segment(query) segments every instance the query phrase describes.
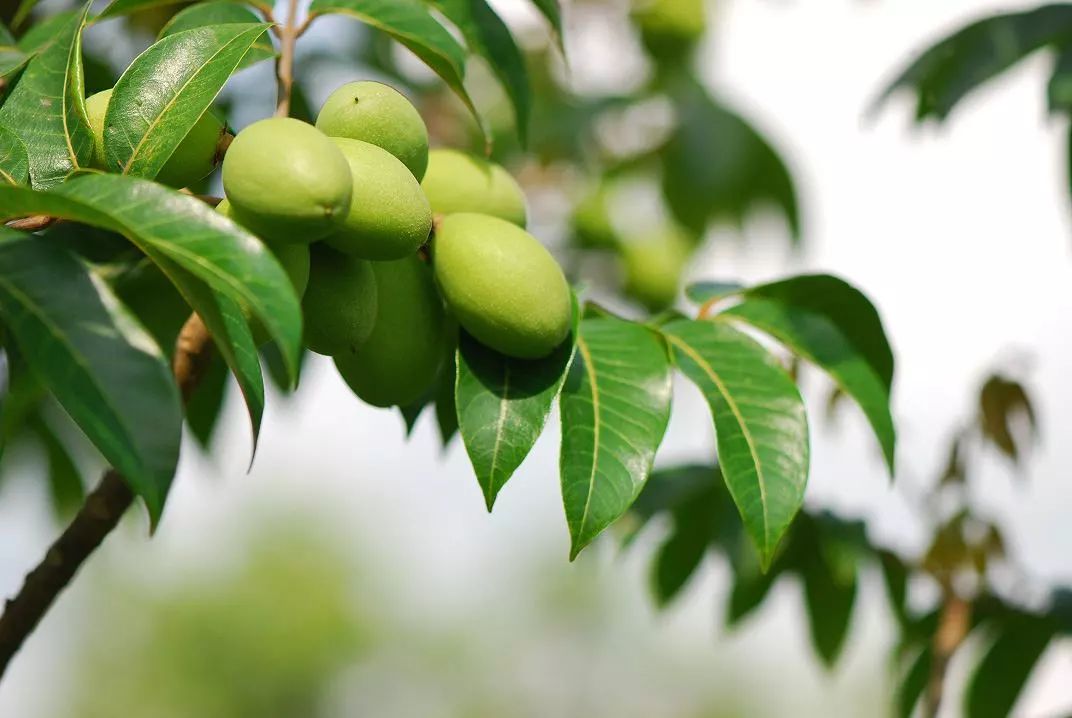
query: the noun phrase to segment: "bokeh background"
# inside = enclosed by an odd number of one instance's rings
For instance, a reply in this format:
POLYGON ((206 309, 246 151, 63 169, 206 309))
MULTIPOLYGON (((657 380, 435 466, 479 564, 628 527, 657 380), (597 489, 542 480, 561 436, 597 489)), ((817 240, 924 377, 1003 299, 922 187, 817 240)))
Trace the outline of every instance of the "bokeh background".
MULTIPOLYGON (((422 415, 409 438, 399 412, 371 409, 350 395, 328 361, 311 355, 297 396, 271 395, 255 464, 247 474, 250 441, 241 403, 229 393, 210 452, 188 440, 164 523, 150 541, 144 515, 132 513, 32 638, 0 687, 0 715, 24 718, 137 718, 540 717, 880 716, 888 712, 894 630, 877 574, 866 573, 844 657, 829 671, 812 654, 797 583, 783 580, 758 613, 732 631, 721 624, 729 569, 714 559, 669 607, 659 611, 649 594, 650 553, 666 526, 651 526, 625 551, 608 535, 571 564, 557 481, 557 430, 549 430, 488 515, 460 441, 442 448, 433 415, 422 415)), ((866 520, 873 540, 908 554, 923 552, 930 537, 915 501, 945 460, 948 439, 974 408, 978 384, 995 368, 1019 377, 1032 390, 1042 436, 1020 468, 989 454, 972 480, 975 506, 1000 524, 1019 571, 1039 586, 1072 585, 1072 444, 1072 379, 1072 260, 1065 146, 1068 123, 1046 114, 1043 79, 1052 60, 1040 54, 971 97, 941 127, 914 127, 910 98, 896 97, 874 115, 867 112, 884 86, 916 51, 975 17, 1031 3, 959 0, 925 3, 884 0, 711 0, 706 6, 708 29, 692 68, 708 87, 760 130, 785 161, 799 193, 800 243, 781 212, 761 210, 708 231, 687 272, 692 279, 766 280, 809 269, 837 273, 865 291, 879 307, 898 360, 893 404, 900 434, 897 481, 890 483, 867 425, 853 406, 815 424, 807 505, 866 520)), ((629 92, 651 79, 626 0, 564 2, 568 69, 550 48, 546 27, 527 1, 493 2, 558 86, 581 97, 629 92)), ((0 491, 0 591, 10 593, 58 530, 42 469, 12 450, 0 491)), ((302 40, 303 88, 313 109, 343 81, 384 72, 354 59, 374 41, 346 20, 324 19, 302 40)), ((528 184, 537 235, 564 254, 567 217, 587 188, 583 176, 537 169, 534 162, 505 150, 504 158, 528 184)), ((1017 706, 1017 715, 1048 718, 1072 715, 1072 644, 1052 643, 1017 706)), ((683 383, 676 388, 674 417, 658 461, 711 460, 714 433, 701 397, 683 383)), ((271 113, 275 99, 271 68, 266 63, 238 74, 223 99, 235 128, 271 113)), ((643 143, 665 123, 659 106, 600 129, 608 143, 643 143)), ((121 69, 138 45, 116 39, 120 26, 91 33, 87 47, 121 69)), ((626 222, 648 222, 662 211, 651 187, 629 187, 626 222)), ((390 60, 417 87, 428 78, 397 48, 390 60)), ((821 410, 830 386, 805 374, 805 399, 821 410)), ((595 292, 614 271, 596 261, 590 268, 595 292)), ((425 112, 452 114, 433 93, 423 95, 425 112)), ((533 134, 557 118, 534 115, 533 134)), ((465 140, 449 122, 440 137, 465 140)), ((489 89, 477 102, 501 102, 489 89)))

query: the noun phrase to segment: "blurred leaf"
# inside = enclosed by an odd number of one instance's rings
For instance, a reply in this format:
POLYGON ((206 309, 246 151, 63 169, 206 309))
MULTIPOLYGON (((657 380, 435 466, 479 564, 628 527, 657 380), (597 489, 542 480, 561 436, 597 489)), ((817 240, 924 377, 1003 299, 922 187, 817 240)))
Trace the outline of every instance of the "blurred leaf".
POLYGON ((560 4, 559 0, 532 0, 532 2, 551 25, 553 31, 560 49, 564 54, 562 17, 560 4))
POLYGON ((31 17, 31 13, 39 0, 20 0, 17 8, 12 19, 12 27, 17 29, 31 17))
POLYGON ((92 174, 75 178, 47 193, 33 192, 24 188, 0 185, 0 216, 7 218, 37 214, 45 214, 90 224, 123 234, 157 263, 170 260, 192 274, 231 301, 248 308, 265 326, 274 340, 280 343, 291 378, 296 377, 298 357, 301 351, 301 317, 300 306, 289 278, 272 254, 257 238, 195 198, 147 181, 115 174, 92 174))
POLYGON ((686 227, 701 234, 710 221, 727 221, 740 225, 746 216, 764 204, 774 205, 784 216, 795 241, 799 239, 800 223, 796 192, 788 170, 776 151, 760 133, 741 117, 709 96, 703 86, 693 79, 675 75, 679 80, 670 89, 670 97, 677 112, 677 124, 663 152, 663 195, 674 216, 686 227))
POLYGON ((1072 44, 1062 48, 1055 63, 1047 88, 1048 105, 1050 112, 1063 111, 1067 113, 1072 111, 1072 44))
POLYGON ((640 493, 628 510, 637 532, 656 514, 666 511, 671 511, 680 505, 691 501, 715 487, 721 482, 721 475, 717 466, 696 464, 654 470, 640 493))
POLYGON ((455 397, 455 388, 457 381, 457 363, 456 352, 451 352, 441 368, 435 396, 435 409, 438 426, 443 447, 447 447, 454 435, 458 432, 459 428, 455 397))
POLYGON ((26 185, 29 180, 29 162, 26 149, 16 134, 5 127, 0 126, 0 181, 15 185, 26 185))
POLYGON ((116 17, 151 8, 179 4, 185 0, 113 0, 96 16, 95 21, 116 17))
POLYGON ((406 428, 406 434, 407 438, 411 435, 413 430, 420 415, 427 406, 429 402, 427 395, 415 403, 407 406, 400 406, 398 408, 403 417, 406 428))
POLYGON ((801 505, 808 474, 808 427, 803 402, 797 388, 774 357, 748 336, 725 324, 693 320, 678 320, 661 327, 673 351, 678 367, 703 393, 710 406, 716 430, 719 462, 728 487, 749 533, 759 550, 764 568, 769 566, 779 542, 801 505))
MULTIPOLYGON (((261 22, 261 18, 250 9, 231 0, 216 0, 188 6, 177 13, 162 27, 157 40, 191 29, 229 24, 256 24, 261 22)), ((264 33, 252 44, 236 69, 243 69, 264 60, 276 57, 277 52, 269 36, 264 33)))
POLYGON ((82 503, 85 493, 83 479, 79 470, 67 447, 51 426, 37 413, 31 419, 31 429, 40 441, 47 460, 49 489, 53 509, 58 519, 68 519, 82 503))
POLYGON ((701 305, 711 301, 739 293, 745 286, 739 283, 728 281, 705 281, 689 284, 685 289, 685 295, 691 302, 701 305))
POLYGON ((666 347, 656 334, 644 326, 611 317, 582 319, 575 354, 560 396, 561 429, 560 470, 563 502, 571 538, 571 560, 605 528, 618 519, 631 505, 643 487, 670 417, 671 377, 666 347))
POLYGON ((31 368, 104 456, 145 501, 154 525, 159 519, 178 459, 181 419, 179 399, 172 376, 160 350, 104 284, 69 253, 44 239, 3 229, 0 236, 0 313, 31 368))
POLYGON ((881 569, 884 585, 891 610, 902 626, 908 622, 909 618, 907 603, 908 569, 898 556, 888 551, 878 551, 879 564, 881 569))
POLYGON ((268 24, 227 24, 193 29, 163 38, 137 57, 119 79, 109 103, 104 123, 104 142, 105 162, 112 171, 120 170, 125 174, 150 179, 154 178, 215 98, 248 51, 268 29, 268 24))
POLYGON ((32 57, 11 46, 0 45, 0 99, 2 99, 9 88, 14 85, 21 72, 32 57))
POLYGON ((1048 645, 1056 627, 1046 618, 1024 615, 1015 615, 996 628, 997 636, 988 648, 970 678, 965 696, 965 715, 969 718, 1003 718, 1012 714, 1015 703, 1036 664, 1048 645))
POLYGON ((2 22, 0 22, 0 48, 14 47, 16 44, 16 39, 7 26, 2 22))
POLYGON ((812 641, 817 653, 827 667, 833 666, 841 652, 850 624, 856 593, 856 565, 851 554, 847 559, 844 551, 839 552, 836 539, 824 533, 814 521, 801 521, 801 531, 794 534, 794 539, 804 543, 797 547, 800 557, 797 568, 802 578, 809 625, 812 641))
POLYGON ((489 139, 487 128, 464 86, 466 51, 434 17, 421 0, 313 0, 309 11, 315 13, 340 13, 345 14, 386 33, 413 52, 443 79, 468 108, 484 133, 485 139, 489 139))
POLYGON ((727 626, 734 627, 755 610, 764 600, 775 583, 782 573, 776 560, 765 573, 757 563, 754 571, 742 572, 735 572, 730 594, 727 604, 725 621, 727 626))
POLYGON ((1005 71, 1033 52, 1049 44, 1065 40, 1072 30, 1072 6, 1060 3, 1042 6, 1027 11, 994 15, 967 25, 924 51, 886 88, 875 104, 876 108, 898 90, 905 89, 913 91, 917 97, 916 121, 928 119, 944 120, 958 102, 974 89, 1005 71))
MULTIPOLYGON (((575 332, 547 358, 536 360, 521 360, 507 357, 483 346, 463 331, 460 335, 457 362, 456 408, 461 435, 483 493, 487 507, 491 511, 498 493, 526 457, 542 432, 548 415, 565 378, 574 350, 575 332)), ((577 314, 575 303, 575 326, 577 314)))
POLYGON ((81 10, 67 10, 50 16, 30 26, 18 41, 17 45, 18 49, 27 54, 34 54, 46 47, 50 43, 74 20, 81 16, 81 10))
POLYGON ((1037 440, 1038 432, 1035 412, 1026 390, 1021 383, 996 373, 987 379, 980 391, 979 398, 979 414, 980 428, 984 437, 994 444, 1000 451, 1016 463, 1020 459, 1023 440, 1037 440), (1026 437, 1015 437, 1012 423, 1019 418, 1023 421, 1026 429, 1026 437))
POLYGON ((896 715, 900 718, 911 718, 915 708, 926 687, 930 672, 933 655, 931 648, 927 646, 918 652, 915 657, 907 666, 899 682, 895 695, 896 715))
MULTIPOLYGON (((112 281, 113 288, 120 299, 138 317, 139 321, 153 337, 170 361, 174 354, 177 337, 191 310, 187 302, 160 267, 147 258, 143 258, 112 281)), ((79 234, 85 234, 88 228, 84 226, 70 225, 77 228, 79 234)), ((129 242, 119 235, 120 240, 129 247, 129 242)), ((59 229, 69 222, 51 228, 59 229)), ((51 229, 47 236, 52 236, 51 229)))
POLYGON ((653 565, 653 583, 655 596, 660 606, 665 606, 677 596, 700 566, 715 535, 721 518, 719 495, 720 488, 710 480, 711 473, 708 467, 709 481, 702 492, 693 496, 691 500, 679 503, 672 509, 673 521, 673 531, 659 549, 653 565))
POLYGON ((186 404, 186 423, 191 433, 200 445, 206 450, 210 448, 211 440, 219 418, 226 395, 228 371, 226 362, 214 357, 209 368, 186 404))
POLYGON ((846 282, 828 275, 805 275, 745 290, 745 301, 722 312, 719 316, 740 319, 775 338, 828 373, 841 388, 855 399, 865 413, 880 443, 891 475, 894 471, 895 449, 895 430, 890 410, 890 390, 893 373, 893 357, 877 311, 864 295, 846 282))
POLYGON ((529 82, 524 58, 507 26, 485 0, 430 0, 431 4, 440 11, 461 31, 470 51, 486 59, 490 68, 502 85, 513 107, 518 135, 522 144, 526 143, 531 100, 529 82))
POLYGON ((62 182, 71 171, 90 164, 94 151, 94 141, 84 106, 81 47, 82 31, 91 2, 86 3, 80 13, 66 20, 55 32, 48 43, 28 64, 15 87, 0 108, 0 122, 19 137, 28 155, 29 173, 34 187, 44 189, 62 182))

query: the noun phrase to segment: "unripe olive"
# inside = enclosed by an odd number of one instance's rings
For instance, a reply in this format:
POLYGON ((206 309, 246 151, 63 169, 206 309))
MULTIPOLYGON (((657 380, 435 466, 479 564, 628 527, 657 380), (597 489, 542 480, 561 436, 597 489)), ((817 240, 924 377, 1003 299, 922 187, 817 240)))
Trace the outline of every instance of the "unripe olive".
POLYGON ((418 182, 399 160, 384 149, 366 142, 345 138, 331 138, 343 153, 352 174, 353 199, 338 228, 324 241, 340 251, 360 257, 379 261, 400 259, 413 254, 428 238, 432 222, 431 210, 418 182))
POLYGON ((655 58, 667 60, 677 60, 685 57, 702 37, 706 29, 705 0, 644 0, 634 14, 644 45, 655 58))
POLYGON ((341 86, 328 97, 316 120, 316 127, 331 137, 343 137, 366 142, 382 148, 400 160, 418 181, 423 177, 428 163, 428 132, 423 120, 414 106, 400 93, 390 86, 372 81, 356 81, 341 86))
MULTIPOLYGON (((299 298, 304 294, 308 283, 310 274, 310 251, 307 245, 266 241, 265 244, 277 259, 287 274, 299 298)), ((216 211, 238 222, 229 201, 225 197, 216 207, 216 211)))
POLYGON ((436 280, 445 300, 463 328, 480 342, 504 354, 520 358, 539 358, 547 355, 567 337, 571 316, 570 289, 561 269, 550 253, 530 234, 513 224, 495 217, 470 213, 447 215, 436 227, 433 251, 436 280))
POLYGON ((501 218, 522 227, 526 226, 526 208, 524 195, 520 187, 504 168, 485 159, 452 149, 438 149, 430 151, 428 167, 421 185, 431 205, 432 211, 437 214, 448 214, 464 212, 477 212, 501 218))
MULTIPOLYGON (((226 132, 226 125, 210 108, 196 122, 157 174, 155 181, 176 188, 187 187, 211 173, 218 162, 219 156, 218 148, 222 137, 226 132)), ((93 165, 100 169, 107 169, 104 151, 104 125, 108 107, 113 90, 109 89, 87 97, 85 107, 95 142, 93 165)))
POLYGON ((436 291, 430 270, 417 256, 396 261, 372 263, 376 279, 378 307, 375 325, 369 338, 354 351, 335 355, 335 362, 340 374, 357 396, 369 404, 382 407, 411 405, 427 392, 435 380, 443 357, 446 330, 442 302, 436 291))
POLYGON ((378 308, 378 296, 377 283, 372 263, 359 258, 339 253, 323 245, 316 245, 311 252, 310 278, 303 300, 303 310, 305 325, 305 343, 312 351, 329 356, 350 353, 369 338, 375 324, 378 308))
POLYGON ((618 244, 618 234, 611 217, 610 204, 610 188, 605 184, 601 184, 582 199, 574 208, 571 218, 573 230, 573 239, 577 246, 587 249, 610 249, 618 244))
POLYGON ((334 142, 311 125, 291 118, 269 118, 253 123, 238 134, 228 149, 223 164, 223 186, 237 219, 261 237, 282 242, 306 244, 322 237, 335 229, 349 207, 352 188, 351 174, 348 163, 334 142))
POLYGON ((693 246, 691 239, 677 228, 668 228, 649 235, 635 238, 622 242, 619 249, 625 268, 626 280, 625 291, 653 312, 670 307, 677 297, 682 276, 692 252, 693 246))

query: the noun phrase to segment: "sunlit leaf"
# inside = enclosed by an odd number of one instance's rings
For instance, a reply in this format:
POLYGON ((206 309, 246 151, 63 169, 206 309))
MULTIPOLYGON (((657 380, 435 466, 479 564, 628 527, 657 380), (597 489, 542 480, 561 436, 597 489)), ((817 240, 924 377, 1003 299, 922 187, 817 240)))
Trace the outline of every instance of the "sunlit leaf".
POLYGON ((154 523, 159 519, 178 459, 181 421, 180 403, 172 376, 159 348, 101 281, 67 251, 42 238, 0 229, 0 315, 30 367, 108 461, 122 474, 135 492, 144 499, 154 523))
POLYGON ((95 21, 97 21, 129 14, 139 11, 157 7, 179 4, 185 0, 113 0, 96 16, 95 21))
POLYGON ((109 102, 104 124, 104 151, 107 167, 133 176, 154 178, 215 98, 248 51, 268 29, 266 24, 227 24, 193 29, 164 37, 136 58, 118 81, 109 102))
MULTIPOLYGON (((170 19, 161 30, 157 40, 188 30, 208 26, 228 24, 255 24, 260 22, 261 18, 248 8, 229 0, 215 0, 211 2, 199 3, 183 9, 170 19)), ((252 44, 237 68, 242 69, 264 60, 274 58, 277 54, 269 36, 265 33, 252 44)))
POLYGON ((26 149, 16 134, 5 127, 0 126, 0 182, 15 185, 26 185, 29 180, 29 162, 26 149))
POLYGON ((700 389, 711 407, 717 436, 718 457, 724 477, 748 531, 760 553, 764 567, 769 566, 779 542, 802 503, 808 472, 809 450, 808 427, 803 403, 797 388, 774 357, 748 336, 725 324, 694 320, 678 320, 661 327, 672 349, 678 366, 700 389))
POLYGON ((582 319, 575 356, 560 395, 562 431, 560 470, 563 501, 571 538, 571 558, 628 509, 643 487, 669 420, 671 392, 670 370, 666 347, 653 331, 643 326, 611 317, 582 319))

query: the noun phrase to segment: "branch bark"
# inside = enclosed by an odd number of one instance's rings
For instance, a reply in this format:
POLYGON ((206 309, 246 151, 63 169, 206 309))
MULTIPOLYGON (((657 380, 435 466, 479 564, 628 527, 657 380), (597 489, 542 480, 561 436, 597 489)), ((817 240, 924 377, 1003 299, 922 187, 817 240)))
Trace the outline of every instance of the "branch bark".
POLYGON ((969 633, 971 622, 972 605, 955 594, 951 587, 945 587, 943 603, 938 626, 933 638, 931 667, 926 690, 923 714, 926 718, 938 718, 943 699, 945 680, 949 663, 953 655, 969 633))
POLYGON ((303 28, 297 27, 298 0, 289 0, 286 21, 279 34, 280 40, 280 53, 276 64, 278 83, 276 117, 289 117, 293 85, 293 73, 294 55, 296 40, 303 28))
MULTIPOLYGON (((6 602, 0 621, 0 679, 4 674, 11 660, 86 560, 101 544, 133 502, 134 495, 118 471, 108 469, 95 490, 88 495, 82 507, 63 533, 51 546, 43 559, 26 577, 18 593, 6 602)), ((192 313, 179 334, 173 365, 173 372, 184 401, 188 400, 206 372, 212 347, 210 334, 198 315, 192 313)))

